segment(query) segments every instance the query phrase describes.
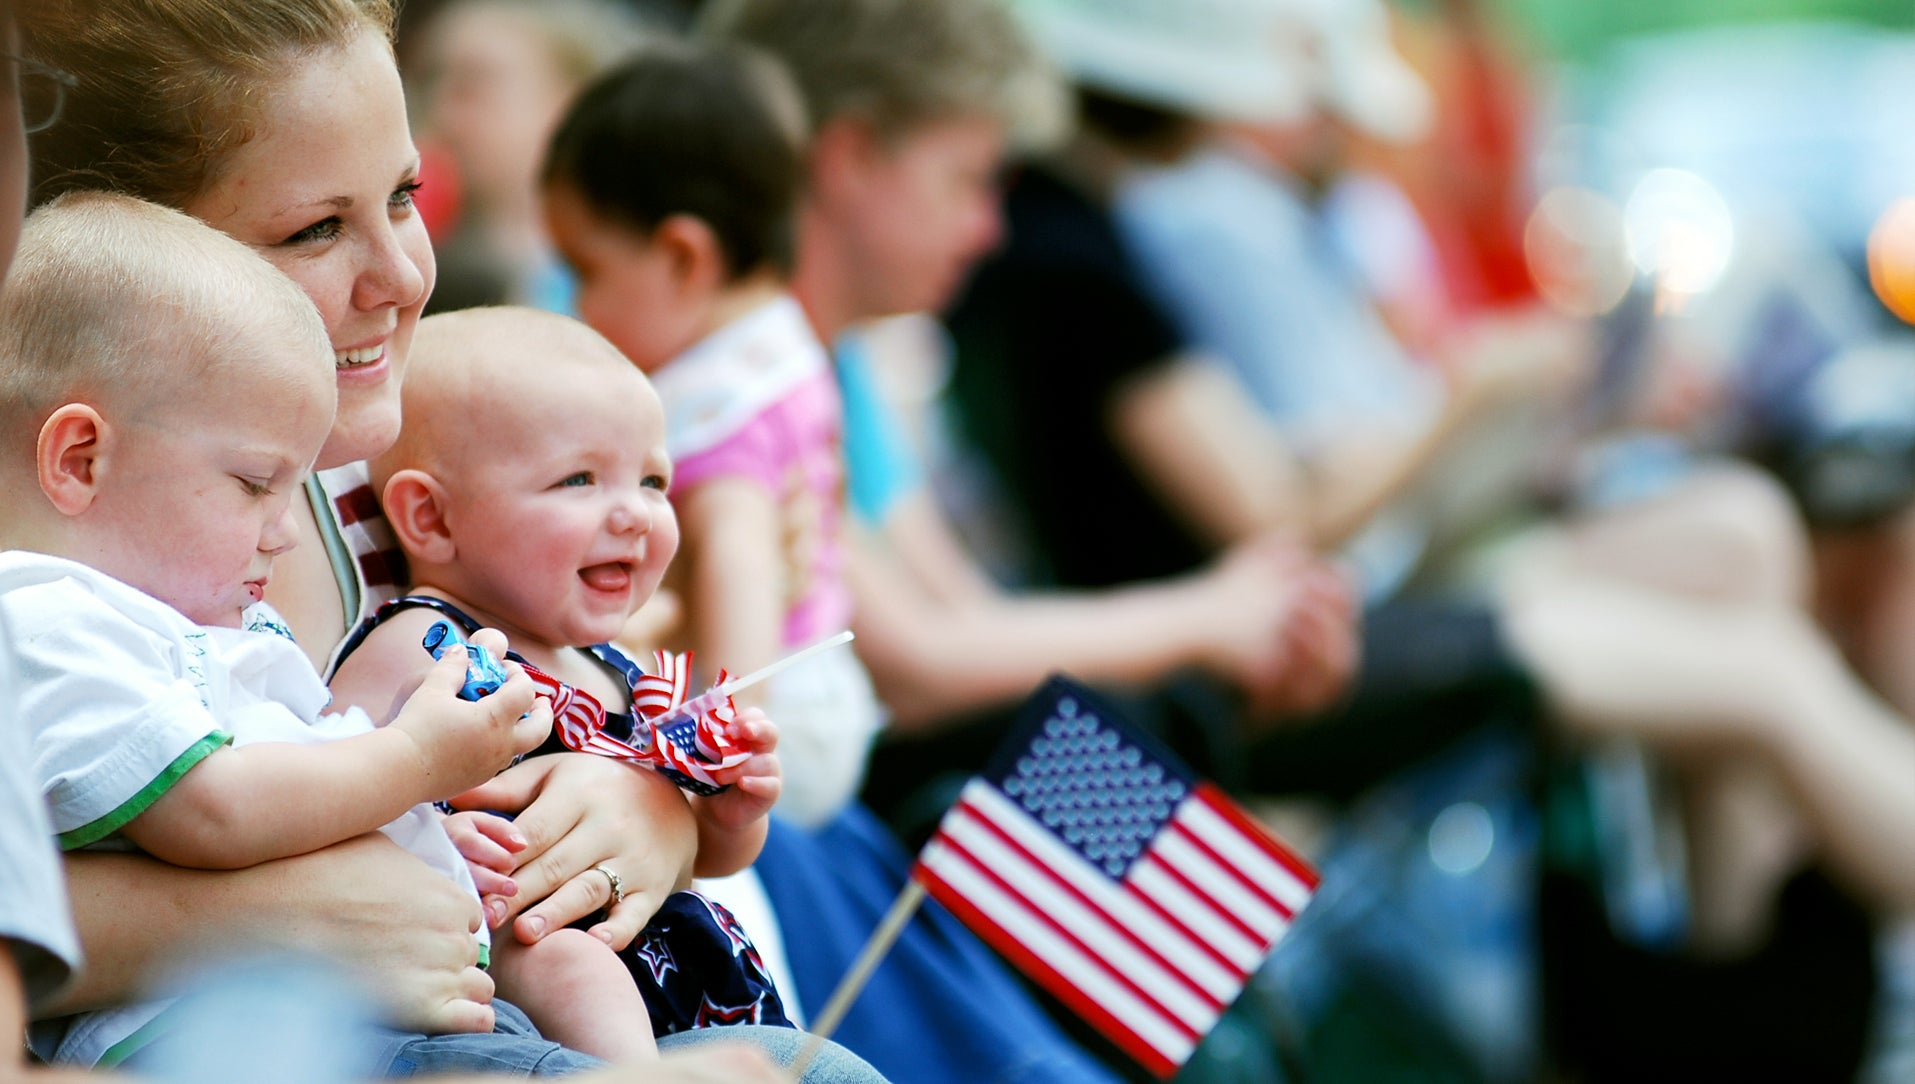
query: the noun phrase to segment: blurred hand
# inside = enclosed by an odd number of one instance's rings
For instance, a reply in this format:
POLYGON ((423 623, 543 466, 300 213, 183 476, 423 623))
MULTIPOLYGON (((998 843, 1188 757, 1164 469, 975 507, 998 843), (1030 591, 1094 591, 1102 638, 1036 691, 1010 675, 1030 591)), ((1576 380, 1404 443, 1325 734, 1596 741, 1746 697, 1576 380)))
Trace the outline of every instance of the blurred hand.
POLYGON ((1492 410, 1522 401, 1564 402, 1588 385, 1596 360, 1595 340, 1589 325, 1540 309, 1481 316, 1447 342, 1439 360, 1460 410, 1492 410))
POLYGON ((1252 718, 1272 720, 1310 715, 1328 708, 1346 693, 1360 659, 1360 611, 1353 588, 1342 571, 1327 563, 1318 561, 1306 572, 1294 614, 1285 629, 1283 649, 1288 669, 1282 680, 1263 689, 1253 690, 1249 708, 1252 718))
POLYGON ((1352 592, 1341 573, 1283 535, 1265 535, 1235 548, 1206 575, 1216 594, 1210 669, 1246 693, 1251 718, 1263 721, 1318 710, 1332 702, 1349 682, 1356 656, 1356 620, 1352 592))

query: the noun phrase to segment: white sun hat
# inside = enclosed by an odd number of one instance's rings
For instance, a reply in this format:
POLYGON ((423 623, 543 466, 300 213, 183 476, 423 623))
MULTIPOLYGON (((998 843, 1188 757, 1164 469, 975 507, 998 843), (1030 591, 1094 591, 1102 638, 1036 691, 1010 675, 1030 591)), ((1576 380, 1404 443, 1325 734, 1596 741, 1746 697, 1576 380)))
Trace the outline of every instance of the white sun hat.
POLYGON ((1070 77, 1083 85, 1160 107, 1212 119, 1263 122, 1292 121, 1308 115, 1314 97, 1304 34, 1298 31, 1293 0, 1012 0, 1010 5, 1039 44, 1070 77))
POLYGON ((1393 143, 1412 143, 1427 133, 1433 121, 1434 101, 1425 79, 1400 55, 1392 41, 1389 17, 1382 0, 1284 0, 1297 17, 1315 32, 1320 50, 1317 66, 1317 95, 1323 107, 1369 135, 1393 143))
POLYGON ((1209 119, 1272 123, 1295 122, 1321 108, 1374 137, 1396 143, 1412 142, 1428 131, 1434 110, 1430 89, 1392 44, 1388 14, 1381 0, 1011 0, 1011 5, 1043 49, 1074 81, 1106 92, 1209 119))

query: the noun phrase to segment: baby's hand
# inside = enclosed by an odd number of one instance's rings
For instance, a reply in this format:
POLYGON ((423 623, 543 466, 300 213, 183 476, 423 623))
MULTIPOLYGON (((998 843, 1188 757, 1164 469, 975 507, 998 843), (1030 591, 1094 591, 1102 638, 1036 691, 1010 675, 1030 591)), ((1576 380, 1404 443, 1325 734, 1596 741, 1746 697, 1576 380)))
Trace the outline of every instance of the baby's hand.
MULTIPOLYGON (((473 703, 457 696, 466 679, 466 652, 463 646, 450 647, 432 667, 389 727, 411 738, 418 752, 418 763, 427 780, 426 799, 445 798, 479 785, 510 764, 514 756, 537 747, 549 732, 551 724, 550 702, 535 696, 536 687, 517 664, 507 663, 508 682, 496 691, 473 703)), ((495 631, 481 630, 473 639, 502 657, 504 638, 495 631)))
POLYGON ((740 710, 724 729, 734 743, 752 754, 748 759, 729 768, 714 770, 711 775, 720 783, 730 784, 729 789, 702 799, 701 806, 706 819, 719 827, 736 829, 764 817, 775 803, 782 790, 782 768, 775 751, 778 739, 778 729, 759 707, 748 707, 740 710))
POLYGON ((451 814, 444 818, 444 829, 466 862, 477 890, 485 902, 488 926, 496 927, 504 919, 507 909, 503 899, 515 897, 519 888, 510 875, 518 865, 516 855, 527 847, 527 841, 510 820, 490 813, 471 811, 451 814))

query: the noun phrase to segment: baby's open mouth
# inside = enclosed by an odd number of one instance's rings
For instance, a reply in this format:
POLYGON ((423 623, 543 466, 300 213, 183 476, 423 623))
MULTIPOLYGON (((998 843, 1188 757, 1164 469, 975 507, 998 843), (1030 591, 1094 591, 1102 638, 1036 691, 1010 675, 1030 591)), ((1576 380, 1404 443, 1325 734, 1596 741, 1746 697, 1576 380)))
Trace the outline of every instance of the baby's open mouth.
POLYGON ((591 588, 602 591, 620 591, 629 587, 632 579, 633 565, 629 562, 610 562, 582 568, 579 572, 579 577, 591 588))

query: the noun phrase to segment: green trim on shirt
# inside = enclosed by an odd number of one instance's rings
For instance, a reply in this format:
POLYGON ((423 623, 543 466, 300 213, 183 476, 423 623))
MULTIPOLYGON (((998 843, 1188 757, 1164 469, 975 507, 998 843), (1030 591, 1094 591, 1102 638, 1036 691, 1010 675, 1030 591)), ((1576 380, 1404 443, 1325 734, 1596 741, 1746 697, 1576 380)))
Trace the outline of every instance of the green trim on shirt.
POLYGON ((358 623, 363 600, 357 564, 340 530, 331 500, 315 472, 307 477, 305 484, 306 493, 343 602, 348 631, 358 623))
POLYGON ((172 1021, 168 1018, 173 1008, 169 1007, 105 1051, 94 1065, 95 1070, 115 1067, 158 1037, 164 1031, 172 1028, 172 1021))
POLYGON ((57 835, 61 850, 74 850, 99 841, 118 831, 148 808, 189 770, 217 750, 233 741, 231 736, 216 729, 181 753, 157 776, 138 792, 111 812, 86 824, 57 835))
POLYGON ((485 942, 481 942, 479 946, 479 957, 477 966, 483 971, 489 968, 491 953, 489 944, 485 942))

